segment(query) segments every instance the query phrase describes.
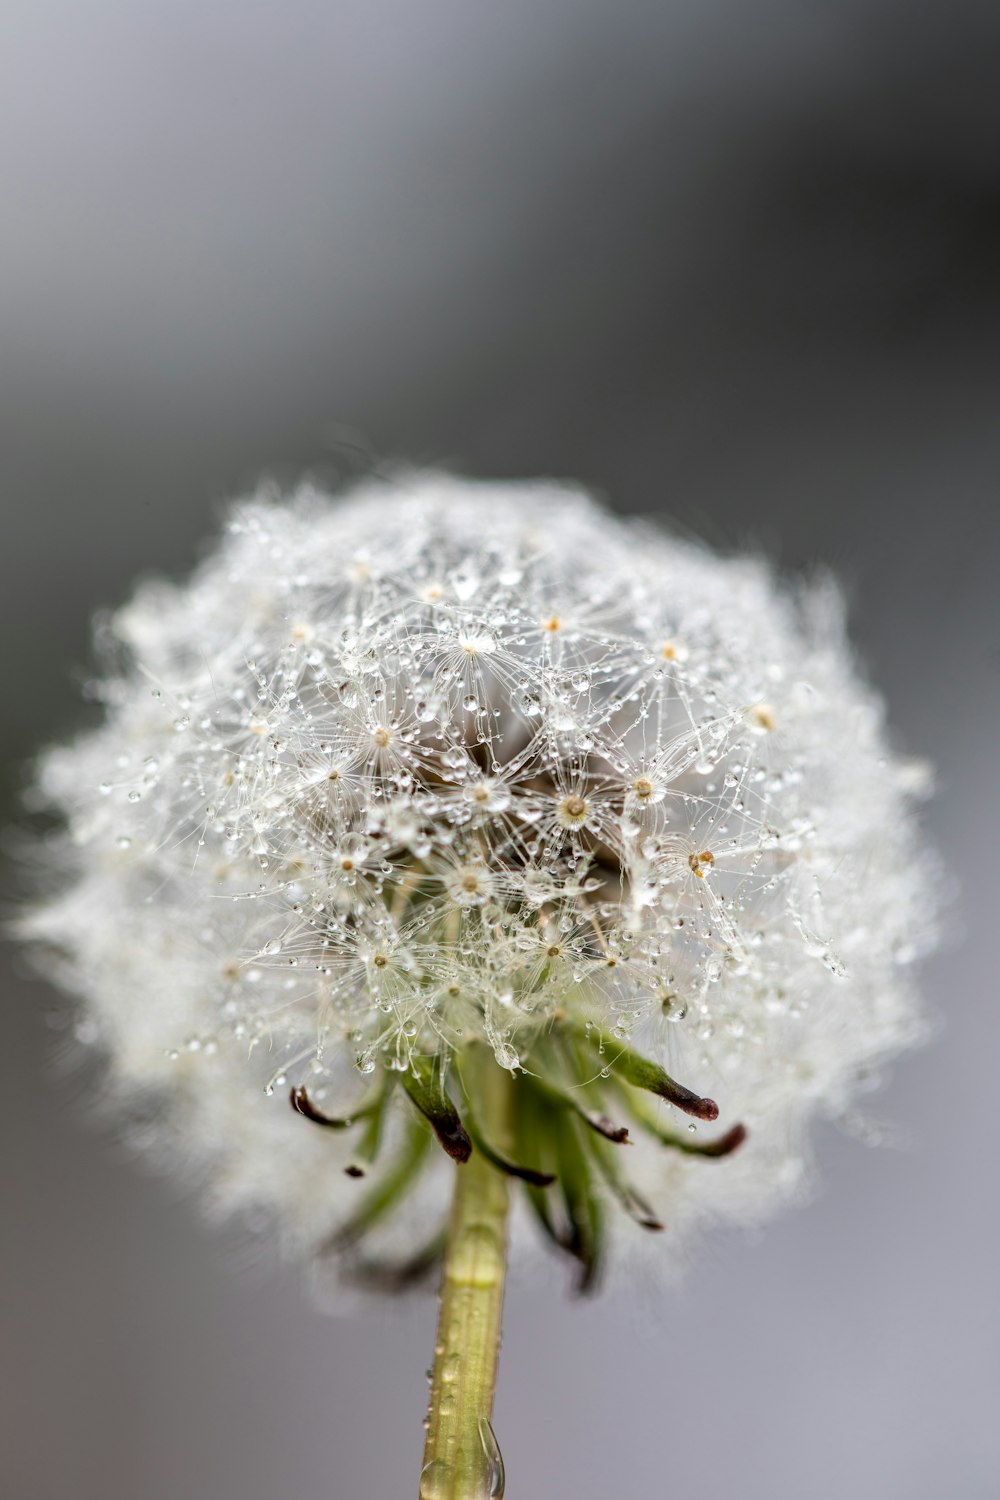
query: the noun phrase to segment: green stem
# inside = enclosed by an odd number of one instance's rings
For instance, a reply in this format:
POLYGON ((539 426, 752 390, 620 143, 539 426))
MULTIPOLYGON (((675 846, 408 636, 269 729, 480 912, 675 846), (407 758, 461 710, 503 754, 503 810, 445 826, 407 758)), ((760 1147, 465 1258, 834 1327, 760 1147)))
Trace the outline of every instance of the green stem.
MULTIPOLYGON (((498 1364, 505 1269, 509 1179, 476 1150, 467 1162, 455 1165, 455 1184, 441 1289, 439 1316, 419 1500, 486 1500, 503 1495, 503 1468, 490 1424, 498 1364)), ((500 1151, 511 1150, 511 1078, 483 1048, 472 1048, 465 1071, 483 1128, 500 1151)))

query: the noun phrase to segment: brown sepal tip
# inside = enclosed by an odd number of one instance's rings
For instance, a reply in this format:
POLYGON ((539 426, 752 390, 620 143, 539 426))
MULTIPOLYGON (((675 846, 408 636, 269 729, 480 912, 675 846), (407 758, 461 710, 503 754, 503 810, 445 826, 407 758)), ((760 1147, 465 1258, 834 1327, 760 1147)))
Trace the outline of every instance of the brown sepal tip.
POLYGON ((615 1144, 632 1144, 628 1128, 624 1126, 618 1126, 607 1116, 600 1114, 587 1115, 588 1123, 606 1139, 615 1144))
POLYGON ((447 1154, 460 1165, 469 1161, 473 1149, 472 1142, 461 1123, 454 1126, 438 1125, 433 1119, 430 1123, 439 1142, 447 1154))
POLYGON ((317 1124, 342 1130, 350 1124, 348 1120, 331 1117, 319 1109, 311 1100, 305 1087, 300 1085, 291 1087, 289 1098, 291 1106, 295 1111, 317 1124))
POLYGON ((736 1124, 720 1138, 701 1147, 703 1154, 715 1157, 724 1157, 737 1150, 747 1138, 748 1132, 746 1127, 742 1124, 736 1124))

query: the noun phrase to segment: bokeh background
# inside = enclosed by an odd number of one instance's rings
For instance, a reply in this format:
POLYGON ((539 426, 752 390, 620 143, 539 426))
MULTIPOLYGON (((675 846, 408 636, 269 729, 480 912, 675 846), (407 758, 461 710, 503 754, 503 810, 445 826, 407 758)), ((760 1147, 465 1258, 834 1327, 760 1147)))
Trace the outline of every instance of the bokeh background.
MULTIPOLYGON (((123 598, 135 573, 187 570, 228 497, 266 473, 343 480, 404 458, 486 475, 548 474, 582 479, 624 510, 661 516, 722 546, 760 545, 793 569, 829 562, 846 582, 860 655, 889 697, 899 745, 937 763, 940 785, 927 822, 959 883, 947 950, 927 967, 927 993, 942 1026, 934 1044, 900 1063, 872 1106, 891 1144, 878 1150, 823 1130, 818 1197, 756 1238, 720 1238, 679 1292, 580 1305, 516 1285, 509 1301, 497 1418, 513 1500, 644 1500, 661 1493, 760 1500, 988 1500, 1000 1493, 996 1072, 997 1004, 1000 357, 1000 7, 955 0, 279 0, 5 0, 0 15, 0 472, 5 820, 33 746, 82 722, 90 613, 123 598)), ((381 1500, 415 1493, 434 1309, 429 1299, 331 1320, 312 1307, 294 1270, 258 1263, 203 1225, 181 1186, 148 1177, 87 1114, 88 1080, 59 1069, 58 1006, 13 957, 2 997, 2 1472, 11 1500, 268 1500, 275 1495, 381 1500)))

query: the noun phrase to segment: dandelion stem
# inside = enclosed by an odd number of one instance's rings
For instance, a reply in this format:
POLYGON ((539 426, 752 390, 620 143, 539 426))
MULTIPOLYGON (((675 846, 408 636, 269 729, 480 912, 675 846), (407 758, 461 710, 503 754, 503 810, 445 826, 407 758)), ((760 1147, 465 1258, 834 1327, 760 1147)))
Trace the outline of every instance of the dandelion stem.
MULTIPOLYGON (((505 1270, 509 1186, 507 1177, 476 1150, 467 1162, 455 1165, 455 1184, 445 1258, 419 1500, 486 1500, 503 1494, 503 1470, 490 1423, 498 1363, 505 1270)), ((472 1047, 464 1073, 474 1092, 481 1121, 501 1151, 511 1150, 511 1078, 484 1048, 472 1047)))

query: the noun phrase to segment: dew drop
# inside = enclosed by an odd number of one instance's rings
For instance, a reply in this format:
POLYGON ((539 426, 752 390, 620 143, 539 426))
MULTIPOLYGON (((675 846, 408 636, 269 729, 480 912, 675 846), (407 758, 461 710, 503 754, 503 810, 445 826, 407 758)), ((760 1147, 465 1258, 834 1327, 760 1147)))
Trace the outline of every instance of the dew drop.
POLYGON ((508 1043, 498 1042, 493 1049, 498 1065, 513 1072, 520 1066, 519 1054, 508 1043))
POLYGON ((481 1417, 479 1423, 480 1436, 487 1464, 486 1482, 488 1487, 485 1493, 492 1500, 501 1500, 505 1492, 505 1472, 504 1463, 494 1431, 488 1418, 481 1417))
POLYGON ((424 1466, 420 1474, 419 1493, 419 1500, 448 1500, 449 1495, 454 1493, 451 1482, 452 1474, 450 1467, 442 1460, 434 1459, 424 1466))

